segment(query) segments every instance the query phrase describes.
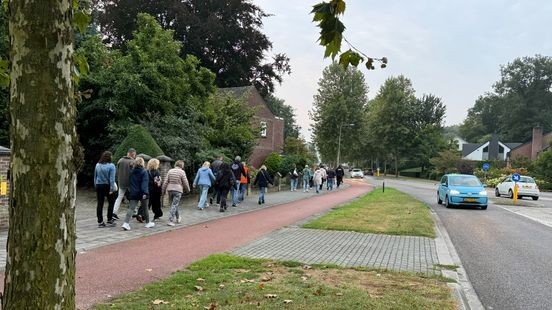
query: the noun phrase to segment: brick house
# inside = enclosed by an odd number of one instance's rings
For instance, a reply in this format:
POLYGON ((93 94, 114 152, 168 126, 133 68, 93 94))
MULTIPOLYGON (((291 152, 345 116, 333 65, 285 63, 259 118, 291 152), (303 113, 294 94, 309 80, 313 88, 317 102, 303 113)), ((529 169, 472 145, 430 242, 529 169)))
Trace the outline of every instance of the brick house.
POLYGON ((533 127, 532 137, 531 141, 529 141, 511 150, 510 155, 510 159, 523 158, 527 158, 531 160, 536 160, 539 153, 549 148, 552 141, 552 132, 546 133, 548 134, 543 134, 543 131, 541 127, 533 127))
POLYGON ((237 98, 242 100, 248 107, 253 108, 254 112, 253 120, 251 125, 261 129, 261 135, 256 141, 254 149, 247 162, 254 167, 259 168, 269 154, 273 152, 282 153, 284 144, 284 120, 274 115, 260 94, 254 86, 246 86, 244 87, 236 87, 219 89, 222 92, 228 93, 237 98))
POLYGON ((0 229, 4 229, 8 227, 9 211, 8 207, 9 201, 9 177, 10 155, 10 149, 0 146, 0 176, 2 182, 7 182, 7 188, 8 192, 4 195, 0 195, 0 229))

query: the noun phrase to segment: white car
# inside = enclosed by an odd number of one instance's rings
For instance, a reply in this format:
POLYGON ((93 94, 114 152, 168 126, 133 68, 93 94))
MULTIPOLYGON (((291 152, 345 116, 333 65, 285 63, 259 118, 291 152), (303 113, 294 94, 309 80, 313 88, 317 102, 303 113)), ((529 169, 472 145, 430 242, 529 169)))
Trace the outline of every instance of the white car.
MULTIPOLYGON (((517 182, 518 186, 518 198, 520 199, 524 197, 530 197, 534 200, 538 200, 540 192, 538 187, 535 181, 532 177, 526 176, 521 176, 519 182, 517 182)), ((513 198, 513 194, 515 182, 513 181, 511 175, 499 183, 495 189, 495 196, 500 198, 500 195, 506 195, 510 198, 513 198)))
POLYGON ((352 169, 350 173, 352 179, 353 178, 364 178, 364 174, 362 170, 357 168, 353 169, 352 169))

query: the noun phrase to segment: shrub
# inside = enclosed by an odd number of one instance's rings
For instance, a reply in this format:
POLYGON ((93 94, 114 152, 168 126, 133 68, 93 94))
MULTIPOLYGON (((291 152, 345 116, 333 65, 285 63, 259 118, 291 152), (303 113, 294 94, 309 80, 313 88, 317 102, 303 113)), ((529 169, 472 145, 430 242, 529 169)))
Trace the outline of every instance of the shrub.
POLYGON ((264 164, 267 168, 267 172, 272 176, 276 175, 275 174, 281 170, 282 161, 282 157, 279 153, 273 152, 266 158, 264 164))
POLYGON ((294 165, 296 165, 298 171, 300 171, 302 166, 303 168, 305 165, 306 161, 302 156, 296 155, 286 155, 288 156, 284 156, 279 170, 282 176, 287 177, 292 170, 294 165))
POLYGON ((135 148, 138 154, 142 153, 154 157, 165 155, 159 146, 148 131, 144 127, 140 125, 134 125, 129 128, 128 133, 126 137, 119 145, 116 150, 114 154, 114 162, 117 162, 121 157, 125 156, 129 148, 135 148))

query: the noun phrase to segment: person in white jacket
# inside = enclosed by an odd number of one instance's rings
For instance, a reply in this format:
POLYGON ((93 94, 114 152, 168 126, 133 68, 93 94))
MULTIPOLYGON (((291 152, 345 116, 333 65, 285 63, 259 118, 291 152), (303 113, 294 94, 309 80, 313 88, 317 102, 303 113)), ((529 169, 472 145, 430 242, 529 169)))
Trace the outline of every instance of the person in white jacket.
POLYGON ((322 175, 322 179, 319 185, 319 190, 322 190, 323 188, 323 184, 327 179, 327 172, 325 167, 321 163, 320 168, 322 175))
POLYGON ((318 193, 322 183, 322 178, 324 173, 322 168, 318 167, 317 167, 316 171, 315 169, 313 180, 315 189, 316 189, 316 193, 318 193))

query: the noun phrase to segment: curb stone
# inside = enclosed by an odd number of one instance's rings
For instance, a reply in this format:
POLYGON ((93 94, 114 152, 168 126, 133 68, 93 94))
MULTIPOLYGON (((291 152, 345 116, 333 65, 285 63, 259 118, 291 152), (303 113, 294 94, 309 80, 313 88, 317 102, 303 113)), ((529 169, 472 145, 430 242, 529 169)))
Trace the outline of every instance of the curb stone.
POLYGON ((453 290, 453 294, 459 305, 459 308, 465 310, 483 310, 485 309, 469 280, 466 272, 461 263, 460 259, 448 234, 440 219, 434 211, 430 209, 431 214, 435 222, 436 232, 436 236, 435 240, 438 259, 441 264, 446 265, 455 265, 459 267, 455 270, 441 270, 443 276, 454 279, 457 283, 448 283, 449 287, 453 290))

